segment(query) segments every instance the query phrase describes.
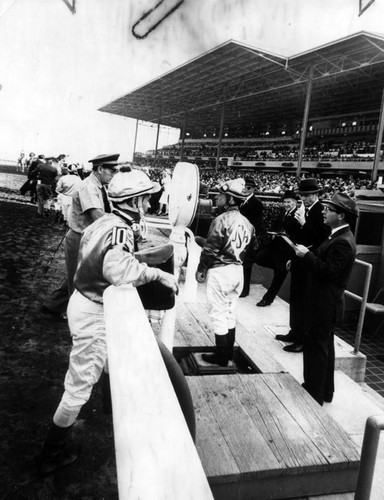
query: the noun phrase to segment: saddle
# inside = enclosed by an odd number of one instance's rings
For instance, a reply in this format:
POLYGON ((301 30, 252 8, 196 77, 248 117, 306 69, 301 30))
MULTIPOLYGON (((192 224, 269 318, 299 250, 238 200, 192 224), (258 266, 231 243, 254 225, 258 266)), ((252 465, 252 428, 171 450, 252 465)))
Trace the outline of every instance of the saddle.
MULTIPOLYGON (((147 310, 168 310, 173 308, 175 304, 175 297, 173 291, 157 281, 153 281, 137 287, 138 292, 144 308, 147 310)), ((174 250, 172 245, 167 244, 150 248, 135 252, 134 257, 140 262, 144 262, 150 267, 155 267, 160 269, 165 272, 172 274, 174 273, 174 250)))

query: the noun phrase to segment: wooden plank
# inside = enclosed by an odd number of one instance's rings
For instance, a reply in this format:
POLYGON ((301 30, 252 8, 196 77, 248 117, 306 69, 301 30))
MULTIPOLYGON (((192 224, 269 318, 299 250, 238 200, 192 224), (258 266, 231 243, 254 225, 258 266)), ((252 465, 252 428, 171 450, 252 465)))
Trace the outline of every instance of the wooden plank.
MULTIPOLYGON (((305 468, 307 472, 318 470, 326 461, 323 455, 303 431, 300 426, 284 406, 282 402, 271 390, 266 383, 262 375, 243 375, 238 390, 241 403, 246 406, 248 411, 258 427, 268 441, 276 456, 293 472, 305 468)), ((292 377, 286 374, 275 374, 274 377, 288 377, 292 377)))
POLYGON ((204 388, 202 377, 187 377, 187 381, 192 395, 195 411, 196 421, 196 446, 206 474, 210 480, 214 480, 215 483, 223 481, 238 481, 240 477, 240 472, 220 426, 217 422, 215 417, 207 400, 207 395, 204 388))
POLYGON ((119 496, 120 500, 136 498, 178 500, 184 498, 199 500, 203 499, 212 500, 212 495, 205 474, 160 353, 152 330, 136 289, 128 284, 118 287, 109 287, 104 294, 104 305, 113 411, 113 421, 116 455, 119 496))
POLYGON ((185 305, 187 309, 188 309, 195 319, 197 323, 203 332, 210 338, 213 343, 214 341, 214 334, 212 330, 212 325, 208 313, 208 308, 207 304, 199 303, 186 303, 185 305))
MULTIPOLYGON (((180 302, 177 306, 175 332, 175 340, 174 345, 175 347, 192 346, 213 346, 213 340, 211 332, 202 326, 196 319, 189 309, 189 305, 180 302)), ((205 307, 204 305, 200 305, 200 307, 205 307)), ((205 308, 205 310, 205 316, 207 313, 205 308)))
POLYGON ((236 327, 236 342, 241 348, 251 359, 262 373, 277 373, 286 371, 280 363, 272 357, 269 351, 263 346, 262 337, 265 333, 263 328, 260 325, 260 332, 252 333, 247 329, 243 325, 239 320, 236 327))
POLYGON ((220 427, 225 439, 241 472, 258 471, 262 471, 263 475, 268 474, 268 471, 281 468, 284 464, 277 460, 272 450, 247 410, 238 397, 237 393, 242 381, 239 375, 228 375, 224 376, 211 376, 201 377, 201 390, 204 391, 207 402, 215 419, 220 427))
POLYGON ((337 423, 331 416, 329 416, 297 382, 294 378, 283 374, 275 375, 266 374, 261 376, 265 381, 274 393, 283 403, 286 408, 308 436, 315 444, 324 455, 327 460, 330 464, 339 464, 343 467, 354 466, 359 462, 359 453, 354 443, 348 435, 337 423))

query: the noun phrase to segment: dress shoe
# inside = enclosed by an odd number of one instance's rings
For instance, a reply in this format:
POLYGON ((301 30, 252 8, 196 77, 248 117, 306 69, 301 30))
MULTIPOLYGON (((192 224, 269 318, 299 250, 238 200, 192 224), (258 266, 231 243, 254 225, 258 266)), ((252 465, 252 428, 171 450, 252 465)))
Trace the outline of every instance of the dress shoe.
POLYGON ((295 334, 291 331, 289 333, 284 335, 280 334, 276 335, 275 338, 277 340, 285 342, 292 342, 292 343, 296 342, 296 338, 295 334))
POLYGON ((263 299, 257 303, 256 306, 260 307, 264 307, 269 306, 273 303, 264 299, 263 299))
POLYGON ((288 352, 298 353, 303 352, 303 344, 296 342, 292 344, 284 347, 282 349, 288 352))
POLYGON ((241 298, 247 297, 249 294, 249 292, 243 292, 238 296, 241 298))

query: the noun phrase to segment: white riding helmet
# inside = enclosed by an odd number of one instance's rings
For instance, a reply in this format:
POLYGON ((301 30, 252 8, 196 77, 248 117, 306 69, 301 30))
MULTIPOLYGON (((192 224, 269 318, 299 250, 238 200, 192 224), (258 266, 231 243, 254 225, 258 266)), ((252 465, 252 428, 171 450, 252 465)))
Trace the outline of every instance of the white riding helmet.
POLYGON ((245 188, 245 182, 243 178, 237 178, 235 179, 226 181, 226 182, 219 186, 219 191, 222 193, 227 194, 239 199, 244 200, 248 197, 249 193, 245 188))
POLYGON ((132 170, 128 172, 119 172, 115 174, 108 186, 108 196, 113 203, 122 203, 128 199, 138 196, 141 196, 158 192, 161 188, 159 183, 151 181, 149 177, 143 172, 139 170, 132 170))

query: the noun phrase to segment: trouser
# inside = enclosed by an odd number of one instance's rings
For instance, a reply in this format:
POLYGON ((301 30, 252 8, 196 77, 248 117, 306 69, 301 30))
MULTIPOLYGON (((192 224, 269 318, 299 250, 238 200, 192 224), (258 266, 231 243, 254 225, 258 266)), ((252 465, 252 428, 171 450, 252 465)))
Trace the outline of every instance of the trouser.
POLYGON ((237 300, 243 287, 243 270, 241 265, 233 264, 209 269, 207 275, 207 299, 209 310, 209 315, 213 325, 213 332, 217 335, 226 335, 230 329, 235 328, 236 324, 235 309, 237 300))
POLYGON ((304 375, 304 387, 319 404, 323 405, 324 400, 331 401, 334 391, 334 374, 335 360, 334 333, 332 329, 313 328, 308 331, 304 337, 303 363, 304 375))
POLYGON ((249 294, 252 271, 252 262, 251 264, 243 265, 243 288, 242 293, 247 294, 249 294))
POLYGON ((94 384, 98 381, 103 370, 108 371, 106 366, 107 360, 107 347, 103 305, 94 302, 85 297, 79 292, 75 290, 70 299, 67 312, 68 316, 68 322, 72 339, 72 349, 70 355, 69 364, 64 383, 65 390, 60 403, 54 416, 54 423, 60 427, 68 427, 74 423, 83 405, 89 400, 94 384))
POLYGON ((259 251, 256 253, 255 262, 260 266, 272 269, 274 273, 272 281, 268 289, 263 298, 269 302, 273 302, 286 278, 287 274, 286 263, 290 256, 284 246, 286 243, 281 241, 280 238, 273 240, 259 251))
POLYGON ((52 191, 50 186, 49 185, 41 184, 37 184, 36 189, 37 201, 38 207, 38 214, 42 216, 43 210, 44 209, 49 209, 49 199, 52 195, 52 191))
POLYGON ((51 310, 58 313, 62 313, 66 311, 68 304, 69 297, 70 297, 74 290, 73 281, 77 266, 77 260, 81 238, 81 234, 69 229, 64 240, 64 245, 66 268, 66 276, 59 287, 52 292, 47 303, 47 307, 51 310))
POLYGON ((290 327, 292 335, 292 341, 302 343, 304 342, 304 335, 306 331, 308 322, 307 313, 308 309, 308 292, 309 288, 308 277, 308 273, 303 262, 301 260, 295 259, 292 266, 291 271, 290 303, 290 327))

